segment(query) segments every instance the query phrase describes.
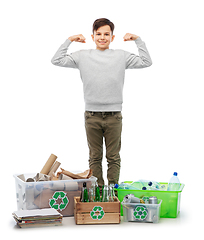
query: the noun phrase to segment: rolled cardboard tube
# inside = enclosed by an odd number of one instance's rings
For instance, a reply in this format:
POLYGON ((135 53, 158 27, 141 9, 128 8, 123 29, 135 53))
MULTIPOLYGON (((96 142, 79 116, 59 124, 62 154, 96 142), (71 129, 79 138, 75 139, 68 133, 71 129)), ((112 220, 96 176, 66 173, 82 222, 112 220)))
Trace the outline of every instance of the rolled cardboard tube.
POLYGON ((53 181, 50 187, 51 190, 58 191, 74 191, 78 190, 78 185, 77 181, 70 181, 72 180, 65 181, 67 180, 63 181, 62 180, 60 181, 53 181))
POLYGON ((28 182, 34 182, 36 181, 32 178, 29 178, 25 181, 28 182))
POLYGON ((64 190, 67 191, 77 191, 78 189, 78 182, 76 181, 66 181, 64 184, 64 188, 65 186, 64 190))
POLYGON ((62 174, 60 174, 58 179, 61 180, 72 180, 72 178, 66 175, 62 174))
POLYGON ((35 179, 33 180, 37 182, 42 181, 49 181, 50 180, 50 176, 40 173, 37 173, 35 177, 32 179, 35 179))
POLYGON ((52 177, 55 172, 56 172, 58 168, 61 164, 60 162, 56 161, 53 165, 51 169, 48 174, 48 176, 51 176, 52 177))
POLYGON ((52 166, 56 160, 57 158, 58 157, 53 154, 51 154, 49 158, 40 172, 41 173, 46 174, 46 176, 49 172, 52 166))

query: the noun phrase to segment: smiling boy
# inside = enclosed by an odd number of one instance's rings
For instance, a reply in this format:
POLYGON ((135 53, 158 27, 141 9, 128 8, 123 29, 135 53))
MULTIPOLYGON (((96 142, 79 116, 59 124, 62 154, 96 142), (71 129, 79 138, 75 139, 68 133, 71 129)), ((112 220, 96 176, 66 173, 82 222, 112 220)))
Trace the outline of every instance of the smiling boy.
POLYGON ((138 49, 139 56, 135 54, 122 50, 115 50, 109 49, 110 43, 114 40, 115 36, 113 35, 114 25, 110 20, 103 18, 96 20, 93 25, 93 33, 91 36, 96 45, 96 49, 84 50, 78 51, 67 55, 67 51, 72 42, 78 42, 85 43, 85 37, 81 34, 69 37, 60 47, 52 59, 52 63, 58 66, 79 69, 83 85, 85 105, 85 125, 88 145, 89 147, 89 166, 93 173, 98 179, 98 183, 101 188, 104 183, 102 167, 103 149, 103 139, 105 140, 106 152, 106 156, 108 164, 107 176, 108 180, 108 184, 113 184, 118 183, 119 179, 121 158, 119 153, 121 146, 122 118, 123 88, 126 69, 143 68, 151 66, 152 62, 145 44, 140 37, 134 34, 127 33, 124 37, 124 41, 134 41, 138 49))

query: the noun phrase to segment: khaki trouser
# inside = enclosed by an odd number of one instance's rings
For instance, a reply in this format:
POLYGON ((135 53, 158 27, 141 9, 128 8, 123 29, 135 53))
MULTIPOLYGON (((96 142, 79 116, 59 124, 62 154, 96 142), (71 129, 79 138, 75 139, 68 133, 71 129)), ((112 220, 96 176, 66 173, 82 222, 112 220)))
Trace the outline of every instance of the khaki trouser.
POLYGON ((101 188, 104 184, 102 167, 103 149, 103 138, 105 139, 106 151, 106 156, 108 164, 108 168, 107 173, 108 184, 114 183, 112 184, 118 183, 120 171, 120 164, 121 160, 119 154, 121 146, 122 119, 121 112, 91 112, 85 111, 85 125, 88 145, 89 147, 89 166, 92 171, 94 176, 98 178, 98 184, 101 188))

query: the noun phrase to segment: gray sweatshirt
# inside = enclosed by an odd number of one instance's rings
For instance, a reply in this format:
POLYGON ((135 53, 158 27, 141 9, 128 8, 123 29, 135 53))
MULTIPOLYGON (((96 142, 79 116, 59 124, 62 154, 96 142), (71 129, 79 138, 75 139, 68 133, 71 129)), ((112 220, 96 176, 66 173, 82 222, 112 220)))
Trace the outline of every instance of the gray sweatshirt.
POLYGON ((68 47, 72 42, 67 39, 60 47, 54 56, 51 61, 54 65, 71 68, 79 68, 80 74, 83 84, 85 107, 85 111, 105 112, 120 111, 122 110, 123 96, 123 90, 125 73, 125 69, 142 68, 149 67, 152 63, 150 56, 144 42, 139 37, 134 41, 138 48, 139 56, 128 52, 123 50, 119 50, 107 49, 103 51, 95 49, 85 50, 81 50, 73 53, 67 54, 68 47))

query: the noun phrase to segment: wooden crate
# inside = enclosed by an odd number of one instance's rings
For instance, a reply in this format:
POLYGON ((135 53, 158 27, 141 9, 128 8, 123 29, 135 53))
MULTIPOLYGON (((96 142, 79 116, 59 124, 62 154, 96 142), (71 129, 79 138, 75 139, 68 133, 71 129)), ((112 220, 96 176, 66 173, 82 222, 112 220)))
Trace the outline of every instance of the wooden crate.
POLYGON ((120 223, 120 202, 117 197, 114 198, 114 202, 89 202, 87 203, 81 202, 79 197, 74 197, 74 215, 76 224, 105 224, 120 223))

